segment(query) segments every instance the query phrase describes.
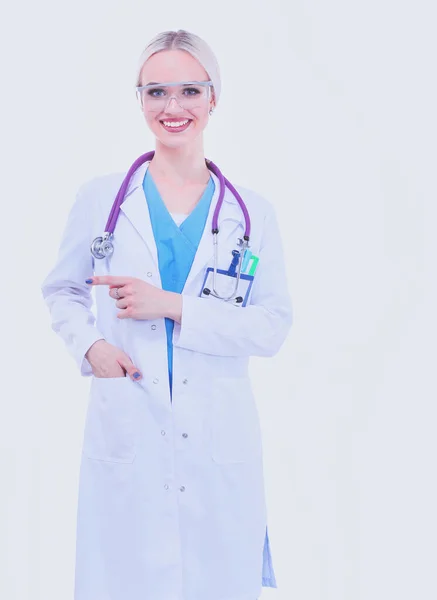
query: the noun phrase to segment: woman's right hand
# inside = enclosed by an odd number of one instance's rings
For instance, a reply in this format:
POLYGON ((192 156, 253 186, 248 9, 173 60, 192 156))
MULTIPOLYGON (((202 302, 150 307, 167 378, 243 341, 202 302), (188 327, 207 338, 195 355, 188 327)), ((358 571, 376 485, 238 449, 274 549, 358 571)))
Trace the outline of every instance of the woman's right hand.
POLYGON ((142 375, 132 362, 128 355, 118 348, 109 343, 105 340, 101 339, 96 341, 88 350, 85 357, 91 365, 94 376, 100 378, 106 378, 125 377, 126 372, 134 382, 141 380, 142 375))

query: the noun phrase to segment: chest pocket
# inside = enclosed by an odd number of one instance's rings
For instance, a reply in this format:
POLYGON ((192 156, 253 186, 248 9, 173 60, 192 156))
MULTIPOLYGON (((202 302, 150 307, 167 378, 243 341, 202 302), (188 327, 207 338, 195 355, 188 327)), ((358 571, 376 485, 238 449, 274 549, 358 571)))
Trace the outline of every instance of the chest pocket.
POLYGON ((144 393, 143 388, 128 377, 104 378, 93 377, 92 380, 84 434, 83 451, 84 455, 91 459, 117 463, 133 463, 136 453, 136 425, 138 412, 137 407, 144 393))
POLYGON ((210 432, 211 454, 213 461, 220 464, 243 463, 258 459, 262 452, 262 443, 258 411, 252 391, 250 379, 246 377, 223 377, 212 380, 212 387, 210 432))

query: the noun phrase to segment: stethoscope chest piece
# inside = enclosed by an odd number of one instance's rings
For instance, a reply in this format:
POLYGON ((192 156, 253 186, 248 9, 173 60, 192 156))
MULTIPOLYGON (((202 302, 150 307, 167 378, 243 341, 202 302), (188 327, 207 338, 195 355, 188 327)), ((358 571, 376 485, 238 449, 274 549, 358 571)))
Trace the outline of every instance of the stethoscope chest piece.
POLYGON ((105 232, 103 237, 101 236, 94 239, 91 245, 91 252, 94 257, 98 259, 102 259, 110 257, 114 251, 114 247, 112 241, 113 233, 105 232))

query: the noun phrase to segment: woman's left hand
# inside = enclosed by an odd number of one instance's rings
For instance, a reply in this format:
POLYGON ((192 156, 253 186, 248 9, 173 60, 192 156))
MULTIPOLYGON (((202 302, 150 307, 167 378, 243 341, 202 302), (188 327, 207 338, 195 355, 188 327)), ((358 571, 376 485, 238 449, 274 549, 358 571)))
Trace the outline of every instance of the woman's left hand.
POLYGON ((91 285, 109 285, 109 295, 116 300, 116 306, 122 310, 117 315, 118 318, 130 318, 138 320, 152 320, 157 318, 166 317, 174 320, 180 322, 181 318, 182 302, 182 298, 181 294, 166 291, 156 287, 139 278, 116 276, 96 276, 86 281, 91 285))

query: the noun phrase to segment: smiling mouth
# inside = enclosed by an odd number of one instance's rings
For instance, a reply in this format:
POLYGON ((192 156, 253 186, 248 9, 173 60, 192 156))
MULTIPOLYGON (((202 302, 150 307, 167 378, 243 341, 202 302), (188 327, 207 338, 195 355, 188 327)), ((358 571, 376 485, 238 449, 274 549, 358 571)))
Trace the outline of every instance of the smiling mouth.
POLYGON ((174 133, 184 131, 191 125, 192 119, 169 120, 160 120, 161 124, 165 130, 174 133))

